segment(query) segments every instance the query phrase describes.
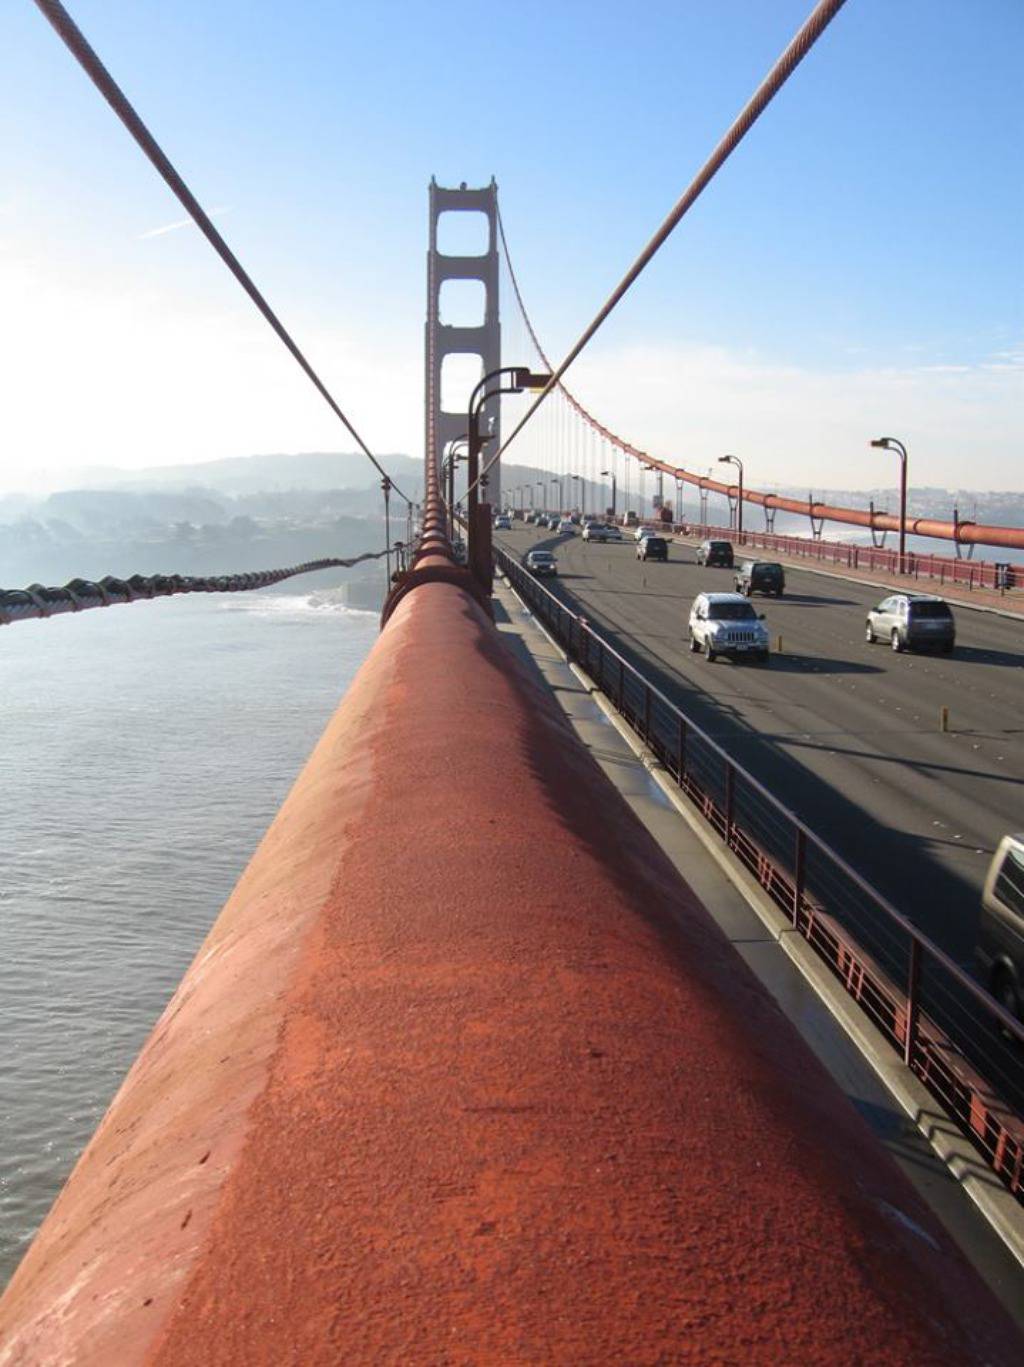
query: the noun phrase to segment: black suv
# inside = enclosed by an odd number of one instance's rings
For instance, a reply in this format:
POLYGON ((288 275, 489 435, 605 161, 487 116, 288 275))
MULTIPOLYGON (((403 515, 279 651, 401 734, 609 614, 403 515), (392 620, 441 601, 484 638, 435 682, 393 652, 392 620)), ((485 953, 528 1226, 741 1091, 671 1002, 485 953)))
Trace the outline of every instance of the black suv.
POLYGON ((664 538, 657 536, 645 536, 638 544, 636 554, 638 559, 645 561, 650 560, 657 560, 668 561, 669 555, 668 541, 664 538))
POLYGON ((728 541, 707 539, 702 542, 696 554, 697 565, 713 566, 717 565, 727 568, 732 568, 734 563, 734 553, 732 544, 728 541))
POLYGON ((754 591, 781 596, 785 590, 785 577, 782 565, 774 562, 744 561, 735 575, 735 590, 749 597, 754 591))

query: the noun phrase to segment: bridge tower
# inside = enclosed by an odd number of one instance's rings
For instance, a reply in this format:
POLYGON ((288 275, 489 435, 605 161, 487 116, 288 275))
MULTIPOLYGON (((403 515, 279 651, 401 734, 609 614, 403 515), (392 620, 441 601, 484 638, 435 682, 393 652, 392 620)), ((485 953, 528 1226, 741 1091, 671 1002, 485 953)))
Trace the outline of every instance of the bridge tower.
MULTIPOLYGON (((440 187, 432 177, 429 189, 428 291, 426 333, 426 445, 428 459, 438 464, 445 454, 449 443, 465 436, 467 428, 467 412, 442 410, 441 376, 445 357, 462 353, 481 358, 481 376, 501 366, 499 303, 499 261, 497 247, 497 186, 493 178, 486 188, 468 190, 464 181, 457 189, 440 187), (445 255, 438 250, 438 222, 442 215, 454 212, 482 213, 487 219, 487 251, 478 255, 445 255), (443 283, 452 280, 479 280, 484 286, 484 311, 479 324, 466 326, 444 324, 440 312, 443 283)), ((486 407, 480 428, 492 438, 484 448, 485 455, 493 453, 500 443, 500 400, 495 399, 486 407)), ((501 506, 500 465, 490 471, 484 498, 495 506, 501 506)))

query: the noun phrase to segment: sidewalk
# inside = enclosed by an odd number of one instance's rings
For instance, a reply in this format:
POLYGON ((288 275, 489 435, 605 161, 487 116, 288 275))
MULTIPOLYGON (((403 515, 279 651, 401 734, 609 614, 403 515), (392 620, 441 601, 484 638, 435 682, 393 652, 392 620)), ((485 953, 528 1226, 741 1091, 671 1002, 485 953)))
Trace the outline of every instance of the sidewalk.
MULTIPOLYGON (((734 541, 736 559, 749 558, 777 562, 793 568, 894 591, 931 594, 942 597, 952 605, 998 612, 1013 617, 1024 619, 1024 589, 996 590, 985 588, 966 589, 963 584, 945 584, 935 577, 889 574, 880 570, 860 570, 813 555, 799 556, 751 545, 743 546, 734 541)), ((703 538, 676 532, 672 537, 675 542, 697 547, 703 538)), ((815 543, 808 541, 809 549, 815 543)))

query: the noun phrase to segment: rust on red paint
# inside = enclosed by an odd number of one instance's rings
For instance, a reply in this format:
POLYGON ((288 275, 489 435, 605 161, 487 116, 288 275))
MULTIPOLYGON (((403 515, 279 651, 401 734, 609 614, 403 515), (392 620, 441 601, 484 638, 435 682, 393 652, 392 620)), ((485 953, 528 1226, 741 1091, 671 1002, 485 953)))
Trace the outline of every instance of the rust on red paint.
POLYGON ((952 1364, 1020 1362, 1021 1344, 995 1302, 568 728, 550 697, 518 672, 485 614, 454 584, 428 583, 402 599, 0 1303, 0 1363, 146 1364, 683 1362, 952 1364))

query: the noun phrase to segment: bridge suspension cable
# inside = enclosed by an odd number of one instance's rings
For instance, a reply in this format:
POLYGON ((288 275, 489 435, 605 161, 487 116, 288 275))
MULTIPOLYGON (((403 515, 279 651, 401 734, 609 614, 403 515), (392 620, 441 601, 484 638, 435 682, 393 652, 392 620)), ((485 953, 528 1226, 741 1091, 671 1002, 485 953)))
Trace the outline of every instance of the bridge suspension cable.
POLYGON ((820 0, 817 5, 718 144, 710 156, 611 294, 560 364, 552 371, 549 382, 498 449, 481 468, 477 482, 483 479, 523 429, 546 398, 560 383, 563 376, 666 241, 685 215, 842 7, 846 0, 820 0))
POLYGON ((285 568, 228 574, 219 576, 134 575, 127 579, 107 576, 98 582, 77 578, 60 587, 45 587, 36 583, 23 590, 0 590, 0 625, 33 618, 44 618, 87 609, 181 594, 249 591, 270 586, 290 577, 329 568, 351 568, 365 561, 383 559, 393 550, 402 551, 402 542, 393 547, 348 558, 324 558, 285 568))
MULTIPOLYGON (((34 0, 37 6, 121 120, 131 135, 325 401, 381 475, 388 478, 388 474, 343 411, 226 242, 64 7, 58 0, 34 0)), ((413 501, 391 480, 391 488, 409 504, 413 501)))

